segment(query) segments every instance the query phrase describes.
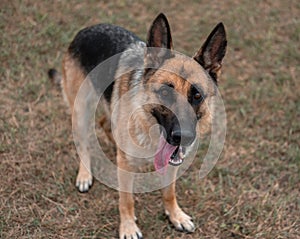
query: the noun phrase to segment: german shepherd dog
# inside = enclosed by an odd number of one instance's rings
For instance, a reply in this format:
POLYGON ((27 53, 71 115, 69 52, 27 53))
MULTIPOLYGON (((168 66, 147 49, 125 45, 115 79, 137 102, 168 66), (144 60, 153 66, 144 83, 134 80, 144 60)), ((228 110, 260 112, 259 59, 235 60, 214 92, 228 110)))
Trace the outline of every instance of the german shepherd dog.
MULTIPOLYGON (((117 109, 117 116, 111 129, 116 128, 115 133, 121 140, 126 141, 122 132, 129 127, 131 137, 140 145, 147 145, 149 129, 155 124, 160 126, 158 136, 154 143, 157 150, 155 156, 141 162, 146 164, 151 163, 162 176, 171 178, 170 183, 161 189, 165 211, 174 227, 180 231, 193 232, 195 227, 190 216, 183 212, 176 200, 175 190, 176 172, 196 139, 209 130, 212 119, 214 100, 221 71, 222 61, 226 51, 227 42, 224 26, 221 22, 215 27, 202 46, 191 59, 176 57, 173 53, 172 39, 169 24, 165 15, 161 13, 154 20, 149 30, 146 43, 140 40, 137 36, 121 27, 108 24, 101 24, 85 28, 78 33, 70 45, 63 61, 63 75, 61 83, 64 95, 71 109, 72 115, 76 114, 75 99, 81 85, 95 67, 116 54, 120 55, 115 63, 109 70, 114 80, 104 91, 102 103, 107 105, 106 120, 111 121, 112 110, 117 109), (149 101, 158 103, 150 103, 140 107, 138 113, 128 121, 122 118, 126 111, 130 111, 139 100, 141 95, 149 101), (117 72, 124 66, 134 70, 117 77, 117 72), (117 105, 118 100, 130 92, 126 103, 117 105), (164 167, 168 167, 168 173, 161 172, 164 167), (133 69, 135 64, 139 66, 137 71, 133 69)), ((121 171, 136 172, 140 171, 141 161, 131 154, 127 154, 117 143, 116 152, 118 170, 119 192, 119 204, 120 220, 119 237, 123 239, 135 238, 142 238, 142 234, 136 223, 132 188, 134 177, 129 176, 121 171)), ((88 148, 86 144, 87 139, 83 135, 82 144, 83 152, 80 162, 76 185, 80 192, 87 192, 92 184, 91 161, 88 148)), ((80 107, 83 112, 89 103, 88 100, 80 99, 80 107)), ((78 120, 82 127, 86 127, 87 122, 84 117, 78 116, 78 120)), ((97 82, 93 81, 91 85, 93 89, 101 81, 100 77, 97 82)))

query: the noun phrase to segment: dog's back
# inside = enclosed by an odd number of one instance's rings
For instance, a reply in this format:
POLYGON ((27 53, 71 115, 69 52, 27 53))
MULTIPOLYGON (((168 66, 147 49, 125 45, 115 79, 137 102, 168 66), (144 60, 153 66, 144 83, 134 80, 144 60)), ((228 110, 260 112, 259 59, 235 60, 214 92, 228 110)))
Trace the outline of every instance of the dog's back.
MULTIPOLYGON (((78 61, 79 65, 82 69, 84 74, 86 75, 102 62, 113 56, 123 52, 128 48, 131 44, 141 40, 137 36, 125 29, 121 27, 109 24, 99 24, 84 29, 79 32, 71 43, 68 49, 68 54, 74 59, 78 61)), ((116 62, 116 64, 111 64, 110 66, 108 79, 113 79, 115 73, 118 66, 119 57, 118 56, 114 59, 116 62)), ((105 91, 104 95, 107 101, 110 101, 113 86, 113 82, 105 91)))

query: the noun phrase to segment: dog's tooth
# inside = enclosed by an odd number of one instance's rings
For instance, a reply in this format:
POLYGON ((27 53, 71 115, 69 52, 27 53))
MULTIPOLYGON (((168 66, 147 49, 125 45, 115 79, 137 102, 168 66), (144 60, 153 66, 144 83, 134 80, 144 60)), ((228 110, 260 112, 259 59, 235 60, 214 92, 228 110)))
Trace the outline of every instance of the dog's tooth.
POLYGON ((185 155, 184 155, 182 146, 180 146, 179 149, 179 157, 180 159, 184 159, 185 155))
POLYGON ((181 152, 183 151, 179 152, 179 155, 180 159, 184 159, 185 155, 181 152))

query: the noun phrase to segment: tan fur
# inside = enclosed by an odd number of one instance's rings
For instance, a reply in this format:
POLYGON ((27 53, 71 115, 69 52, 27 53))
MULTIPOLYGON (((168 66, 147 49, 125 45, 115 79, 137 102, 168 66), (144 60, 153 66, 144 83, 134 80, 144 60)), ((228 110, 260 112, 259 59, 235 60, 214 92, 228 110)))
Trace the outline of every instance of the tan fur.
MULTIPOLYGON (((191 63, 186 63, 177 58, 166 61, 164 67, 174 70, 174 73, 164 70, 157 70, 149 79, 149 84, 156 83, 162 84, 168 81, 172 82, 176 91, 183 95, 187 95, 188 90, 193 82, 199 82, 206 92, 212 93, 212 89, 209 89, 210 85, 207 85, 206 75, 202 72, 202 78, 197 75, 193 75, 193 68, 198 66, 191 63), (177 69, 184 68, 186 72, 192 72, 188 75, 180 76, 177 69)), ((134 202, 132 194, 127 192, 131 190, 133 178, 121 172, 122 170, 134 172, 138 172, 140 165, 137 165, 132 158, 128 158, 119 148, 117 151, 117 160, 118 166, 121 170, 118 175, 120 184, 120 188, 124 190, 119 192, 119 208, 121 219, 121 224, 120 229, 126 234, 128 230, 139 230, 135 223, 134 206, 134 202)), ((165 209, 172 223, 179 229, 184 222, 184 227, 189 230, 193 230, 193 225, 190 224, 190 217, 181 210, 177 203, 175 189, 176 170, 169 170, 166 176, 172 183, 168 186, 162 189, 162 196, 165 209)), ((63 64, 63 76, 62 87, 74 115, 73 107, 77 93, 85 77, 76 60, 67 54, 64 59, 63 64)), ((146 137, 142 140, 139 138, 142 133, 147 132, 156 121, 152 118, 144 111, 136 112, 128 122, 123 120, 121 109, 117 124, 117 128, 125 128, 129 126, 130 135, 135 142, 140 145, 148 145, 150 139, 146 137)), ((118 91, 113 94, 111 109, 116 101, 130 90, 128 87, 131 74, 127 73, 116 80, 115 87, 118 91)), ((90 168, 90 163, 88 159, 89 155, 86 155, 80 163, 77 181, 87 181, 91 179, 90 168)), ((200 134, 207 130, 211 116, 207 108, 207 104, 203 104, 201 110, 206 113, 198 128, 200 134)), ((103 115, 99 122, 101 127, 107 132, 110 130, 109 119, 103 115)), ((125 112, 130 111, 132 102, 126 102, 125 112)), ((110 140, 114 141, 113 136, 108 133, 110 140)), ((172 107, 180 107, 177 104, 172 107)), ((125 138, 121 140, 128 140, 125 138)))
MULTIPOLYGON (((199 68, 198 63, 191 61, 186 61, 180 57, 176 57, 166 61, 163 67, 169 70, 159 70, 149 78, 149 83, 157 83, 162 84, 165 82, 171 82, 174 86, 175 91, 184 96, 186 95, 192 83, 196 83, 201 85, 201 86, 208 96, 214 96, 214 86, 212 82, 207 80, 207 76, 208 77, 204 71, 199 72, 199 68), (185 72, 189 72, 191 74, 186 75, 186 73, 180 74, 183 68, 185 72)), ((208 102, 213 99, 211 97, 207 97, 207 99, 201 106, 199 112, 202 116, 201 120, 198 121, 197 128, 197 133, 198 137, 205 135, 210 129, 212 118, 212 108, 213 102, 208 102)), ((179 107, 178 105, 174 105, 174 107, 179 107)))
MULTIPOLYGON (((197 63, 187 63, 175 58, 176 59, 167 60, 163 68, 174 70, 174 73, 164 70, 158 69, 148 80, 148 84, 153 84, 157 83, 162 84, 167 81, 172 82, 176 91, 182 95, 187 95, 189 89, 192 83, 200 83, 202 88, 209 94, 213 95, 213 84, 209 85, 207 79, 207 75, 203 72, 199 74, 193 74, 199 67, 197 63), (181 77, 177 70, 183 67, 190 74, 181 77)), ((140 145, 149 145, 151 140, 145 136, 144 140, 139 140, 140 136, 148 132, 153 125, 157 123, 147 110, 147 105, 145 109, 135 113, 129 121, 124 121, 123 117, 127 111, 130 111, 133 106, 133 101, 124 103, 124 107, 120 107, 120 111, 119 120, 116 125, 119 129, 129 128, 130 135, 135 142, 140 145)), ((162 196, 165 209, 172 223, 179 229, 183 227, 189 231, 193 231, 193 225, 190 217, 183 212, 178 205, 176 198, 175 186, 176 174, 177 169, 170 168, 165 176, 168 181, 173 183, 162 189, 162 196)), ((128 193, 131 189, 133 179, 120 171, 119 176, 120 188, 128 192, 120 191, 119 196, 120 196, 119 207, 121 218, 121 223, 120 230, 126 234, 128 230, 138 230, 135 223, 134 208, 134 202, 132 194, 128 193)), ((128 156, 118 151, 117 156, 119 168, 128 171, 137 172, 140 166, 135 159, 128 156)), ((201 107, 203 117, 198 125, 198 135, 208 131, 210 123, 211 117, 207 104, 205 102, 201 107)), ((118 90, 118 97, 115 96, 112 103, 125 94, 129 91, 128 84, 130 74, 127 74, 116 81, 116 87, 118 90)), ((186 107, 175 104, 171 108, 182 107, 186 107)), ((151 92, 148 96, 151 97, 151 92)), ((128 140, 125 138, 121 140, 128 140)), ((138 101, 138 99, 133 100, 138 101)))
POLYGON ((73 110, 74 103, 79 89, 86 76, 85 75, 79 65, 80 64, 67 53, 64 58, 63 61, 63 66, 62 68, 63 72, 62 87, 63 93, 66 98, 68 104, 71 109, 71 113, 73 110))
MULTIPOLYGON (((63 78, 61 83, 63 95, 69 106, 71 111, 72 117, 77 113, 74 111, 74 105, 76 97, 80 87, 85 79, 85 75, 82 70, 79 66, 78 62, 74 59, 67 53, 66 54, 63 60, 63 78)), ((78 173, 76 181, 76 186, 80 183, 88 185, 92 185, 92 179, 91 168, 90 155, 87 149, 83 150, 83 154, 80 161, 78 173)), ((85 102, 80 102, 83 103, 85 102)))
MULTIPOLYGON (((126 57, 131 56, 129 51, 122 62, 122 56, 120 61, 119 70, 129 70, 124 74, 114 74, 122 76, 115 80, 110 104, 104 103, 106 115, 101 117, 99 124, 108 137, 110 141, 116 143, 116 154, 118 169, 120 225, 120 238, 142 238, 141 233, 135 222, 133 191, 133 184, 134 176, 128 172, 139 172, 142 167, 149 164, 153 165, 153 158, 142 160, 137 156, 135 157, 123 152, 119 145, 127 145, 129 140, 146 149, 157 150, 157 143, 161 133, 158 128, 152 127, 158 124, 158 120, 152 115, 152 105, 158 97, 151 88, 159 85, 171 83, 175 91, 180 95, 185 97, 185 101, 170 102, 170 110, 179 118, 187 119, 188 124, 192 125, 189 117, 196 115, 194 122, 198 121, 196 129, 198 138, 209 131, 212 120, 213 97, 216 89, 207 69, 203 69, 196 60, 192 60, 182 56, 171 57, 162 61, 154 61, 160 68, 152 71, 142 79, 142 75, 134 76, 127 67, 126 57), (196 98, 188 97, 194 99, 191 103, 192 107, 187 107, 186 98, 191 90, 191 85, 198 85, 206 96, 204 102, 198 101, 194 104, 196 98), (140 107, 137 103, 141 102, 154 102, 140 107), (137 88, 129 89, 132 82, 137 83, 137 88), (177 109, 189 108, 185 111, 177 109), (143 81, 148 82, 143 85, 143 81), (180 115, 176 115, 178 111, 180 115)), ((73 126, 85 130, 85 116, 87 105, 86 98, 76 98, 80 88, 86 77, 78 61, 67 53, 63 61, 63 79, 61 83, 64 96, 70 107, 73 119, 73 126), (78 116, 79 108, 83 110, 82 115, 78 116), (76 99, 76 108, 74 105, 76 99)), ((175 186, 177 167, 169 166, 162 180, 166 182, 162 185, 169 185, 161 190, 164 207, 166 212, 176 229, 194 232, 194 225, 189 216, 182 211, 177 202, 176 197, 175 186)), ((92 183, 91 164, 87 141, 88 135, 83 135, 78 140, 81 144, 79 169, 76 181, 76 185, 81 192, 87 191, 92 183)), ((150 47, 164 47, 163 41, 169 40, 169 47, 172 48, 172 39, 166 39, 168 29, 165 17, 160 14, 151 27, 149 40, 155 44, 150 47)), ((201 49, 194 55, 202 60, 202 52, 211 71, 215 73, 216 77, 220 76, 221 62, 214 62, 219 50, 218 44, 215 48, 201 49)), ((144 64, 153 62, 152 56, 159 58, 155 51, 151 54, 145 54, 144 64)), ((89 93, 93 86, 89 80, 89 85, 85 91, 89 93)), ((141 43, 136 45, 137 48, 147 46, 141 43)), ((222 42, 224 35, 220 34, 218 40, 222 42)), ((161 50, 160 54, 165 53, 161 50)))
POLYGON ((102 115, 99 120, 99 124, 100 128, 104 130, 105 135, 108 137, 109 142, 107 141, 104 142, 107 144, 111 143, 115 144, 115 141, 113 136, 111 130, 110 120, 108 119, 107 115, 102 115))

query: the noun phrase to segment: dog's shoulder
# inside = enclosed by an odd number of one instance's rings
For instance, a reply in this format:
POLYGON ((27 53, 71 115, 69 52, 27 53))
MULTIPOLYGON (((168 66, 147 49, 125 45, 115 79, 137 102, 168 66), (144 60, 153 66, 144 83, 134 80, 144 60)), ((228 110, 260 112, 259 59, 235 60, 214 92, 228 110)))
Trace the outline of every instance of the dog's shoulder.
POLYGON ((105 89, 104 94, 105 98, 109 103, 114 86, 114 79, 119 63, 121 56, 135 45, 139 45, 142 41, 133 33, 119 26, 108 24, 99 24, 85 28, 78 32, 68 49, 68 54, 74 59, 75 59, 82 71, 87 75, 94 69, 102 63, 106 62, 102 67, 97 67, 97 75, 102 77, 93 77, 91 80, 97 92, 100 93, 105 89))

